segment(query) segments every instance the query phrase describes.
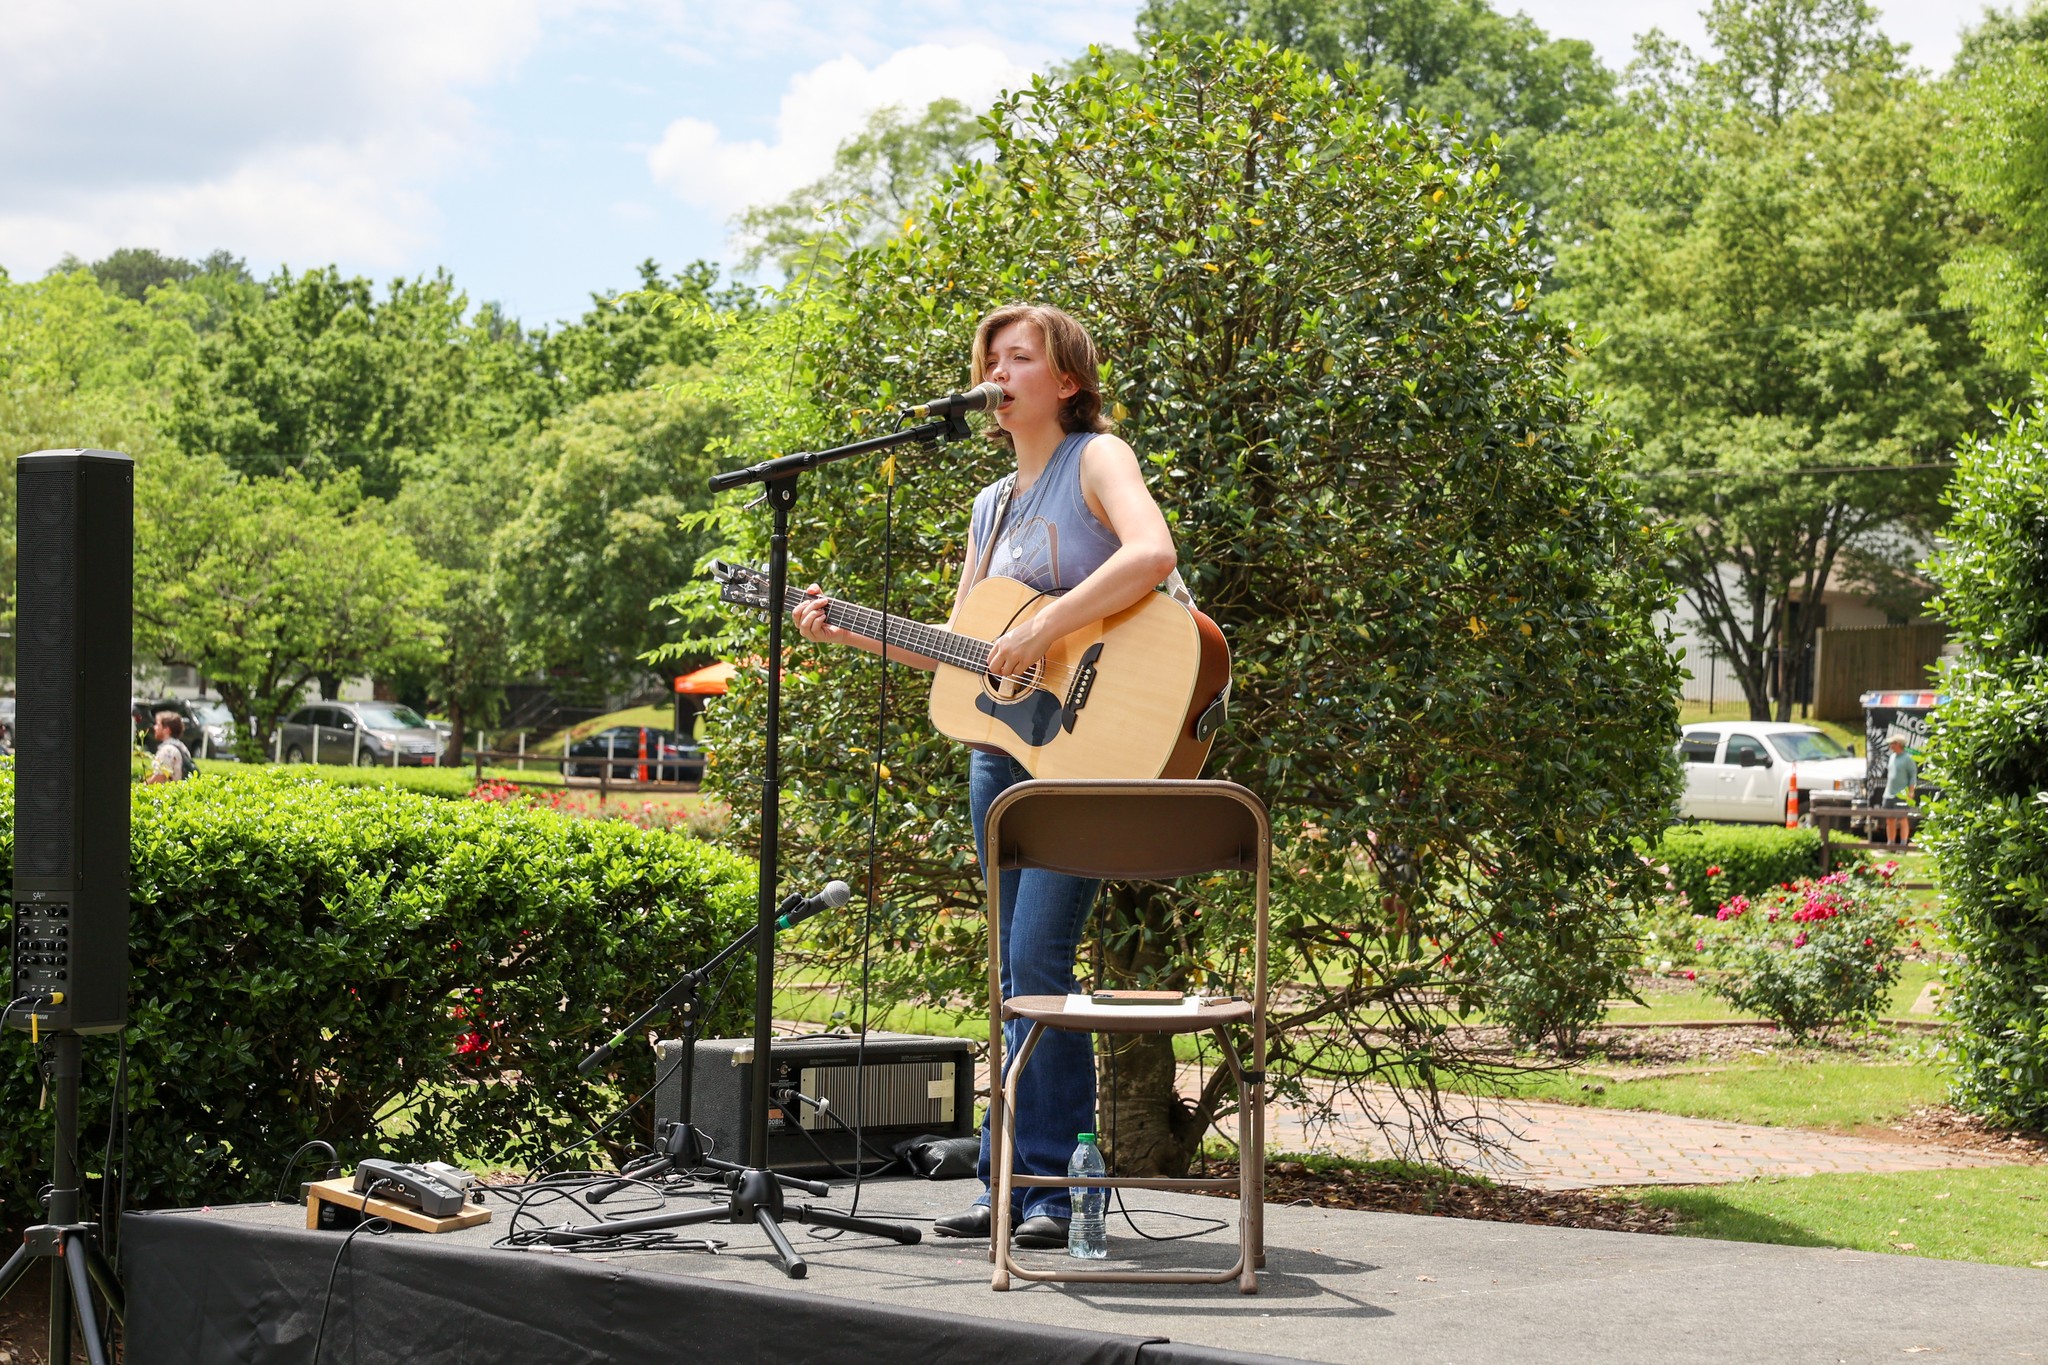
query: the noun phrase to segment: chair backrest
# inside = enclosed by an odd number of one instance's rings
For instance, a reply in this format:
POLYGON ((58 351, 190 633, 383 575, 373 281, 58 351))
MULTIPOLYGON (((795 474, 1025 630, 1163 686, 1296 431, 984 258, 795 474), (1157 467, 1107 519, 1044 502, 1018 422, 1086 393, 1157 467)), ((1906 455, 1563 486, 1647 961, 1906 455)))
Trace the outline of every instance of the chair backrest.
POLYGON ((992 859, 998 868, 1040 868, 1078 876, 1130 880, 1160 880, 1222 870, 1263 871, 1270 830, 1265 806, 1252 791, 1226 781, 1074 779, 1024 782, 1004 790, 992 805, 985 825, 992 859))

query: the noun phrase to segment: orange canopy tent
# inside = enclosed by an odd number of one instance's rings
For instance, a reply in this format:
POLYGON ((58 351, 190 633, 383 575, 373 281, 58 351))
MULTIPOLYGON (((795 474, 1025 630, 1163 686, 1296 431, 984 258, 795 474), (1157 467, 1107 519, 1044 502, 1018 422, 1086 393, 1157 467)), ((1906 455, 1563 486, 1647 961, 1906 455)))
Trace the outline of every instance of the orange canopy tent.
POLYGON ((726 694, 730 680, 736 672, 734 664, 721 661, 677 677, 674 681, 674 691, 679 695, 712 696, 726 694))

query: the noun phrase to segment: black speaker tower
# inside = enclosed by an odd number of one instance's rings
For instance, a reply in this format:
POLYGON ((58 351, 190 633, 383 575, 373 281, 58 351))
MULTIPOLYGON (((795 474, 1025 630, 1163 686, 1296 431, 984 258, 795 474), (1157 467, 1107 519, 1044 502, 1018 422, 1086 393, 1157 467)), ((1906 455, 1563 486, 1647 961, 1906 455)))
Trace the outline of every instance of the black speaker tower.
POLYGON ((45 1070, 54 1103, 53 1161, 46 1216, 0 1269, 1 1298, 41 1259, 50 1263, 49 1359, 69 1362, 73 1307, 89 1360, 96 1365, 108 1360, 92 1292, 97 1288, 118 1320, 122 1294, 93 1224, 82 1219, 77 1165, 81 1034, 115 1032, 126 1024, 129 947, 129 786, 134 466, 128 456, 106 451, 74 450, 26 454, 17 461, 15 841, 12 899, 12 987, 4 1021, 48 1038, 45 1070))
MULTIPOLYGON (((41 1031, 92 1033, 119 1030, 127 1018, 130 734, 133 463, 127 456, 104 451, 45 451, 17 460, 17 668, 13 998, 37 997, 35 1027, 41 1031)), ((26 1028, 28 1011, 18 1009, 9 1022, 26 1028)))

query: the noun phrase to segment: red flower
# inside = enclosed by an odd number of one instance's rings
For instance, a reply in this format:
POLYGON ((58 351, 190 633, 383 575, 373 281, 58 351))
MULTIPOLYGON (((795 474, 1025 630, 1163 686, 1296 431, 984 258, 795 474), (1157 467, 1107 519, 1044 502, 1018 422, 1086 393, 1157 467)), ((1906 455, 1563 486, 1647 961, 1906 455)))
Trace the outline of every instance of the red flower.
POLYGON ((1718 877, 1722 872, 1720 865, 1710 865, 1706 870, 1707 877, 1718 877))
POLYGON ((1683 974, 1686 980, 1691 981, 1697 979, 1697 973, 1693 970, 1688 970, 1683 974))
POLYGON ((1805 946, 1808 941, 1807 935, 1803 932, 1799 932, 1793 941, 1792 946, 1798 948, 1805 946))
POLYGON ((1490 931, 1490 938, 1493 945, 1498 946, 1504 943, 1505 934, 1500 931, 1490 931))

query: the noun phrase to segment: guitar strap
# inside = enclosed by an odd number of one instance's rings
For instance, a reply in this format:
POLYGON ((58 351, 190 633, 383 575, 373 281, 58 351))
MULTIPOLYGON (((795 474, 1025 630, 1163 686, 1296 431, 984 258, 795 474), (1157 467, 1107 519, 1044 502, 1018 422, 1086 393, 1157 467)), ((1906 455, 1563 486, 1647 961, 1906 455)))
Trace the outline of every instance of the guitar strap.
POLYGON ((987 544, 983 546, 974 579, 977 584, 985 578, 994 552, 995 543, 1000 535, 1003 522, 1014 490, 1016 476, 1014 472, 1005 477, 1000 486, 987 544))
MULTIPOLYGON (((1015 487, 1016 477, 1014 472, 1005 477, 999 489, 987 545, 983 545, 973 582, 978 583, 986 577, 992 558, 1015 487)), ((1189 610, 1200 610, 1176 565, 1160 587, 1189 610)))

